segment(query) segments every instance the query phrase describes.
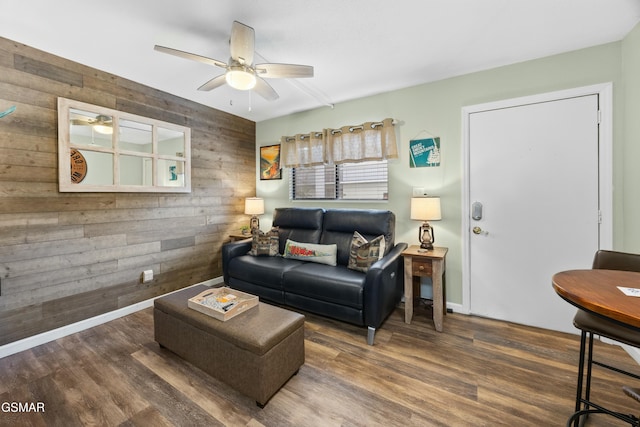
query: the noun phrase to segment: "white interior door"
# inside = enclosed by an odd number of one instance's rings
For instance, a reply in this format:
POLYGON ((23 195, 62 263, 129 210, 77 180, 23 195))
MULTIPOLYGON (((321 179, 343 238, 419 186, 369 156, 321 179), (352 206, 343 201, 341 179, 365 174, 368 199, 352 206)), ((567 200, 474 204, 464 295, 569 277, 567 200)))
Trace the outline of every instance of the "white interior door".
POLYGON ((589 95, 471 113, 468 119, 468 171, 470 312, 474 314, 543 328, 575 333, 572 321, 575 309, 556 295, 551 286, 551 276, 558 271, 577 268, 589 268, 595 252, 599 247, 599 168, 598 95, 589 95), (471 211, 474 201, 482 204, 481 218, 474 219, 471 211))

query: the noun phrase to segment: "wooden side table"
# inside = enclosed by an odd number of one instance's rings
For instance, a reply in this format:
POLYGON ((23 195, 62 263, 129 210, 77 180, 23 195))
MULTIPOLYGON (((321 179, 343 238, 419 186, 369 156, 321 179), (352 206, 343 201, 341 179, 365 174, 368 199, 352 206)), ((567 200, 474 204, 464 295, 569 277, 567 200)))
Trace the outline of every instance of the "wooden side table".
POLYGON ((433 285, 433 319, 436 331, 442 332, 443 328, 443 317, 446 312, 446 290, 444 284, 445 260, 448 249, 443 247, 435 247, 431 250, 422 249, 417 245, 412 245, 402 252, 404 260, 404 285, 405 307, 405 323, 410 324, 413 316, 414 302, 414 289, 420 287, 420 277, 431 277, 433 285))
POLYGON ((251 234, 233 233, 229 235, 231 242, 242 240, 249 238, 253 237, 252 236, 251 234))

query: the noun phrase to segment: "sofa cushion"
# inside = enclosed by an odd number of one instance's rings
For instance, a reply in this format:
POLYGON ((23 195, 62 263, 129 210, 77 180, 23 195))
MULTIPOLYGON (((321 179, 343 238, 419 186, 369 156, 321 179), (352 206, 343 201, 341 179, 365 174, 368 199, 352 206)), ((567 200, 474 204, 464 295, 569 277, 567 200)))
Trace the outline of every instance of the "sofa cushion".
POLYGON ((279 228, 279 253, 283 254, 287 239, 300 242, 316 243, 320 243, 320 238, 322 231, 324 209, 320 208, 275 208, 272 225, 279 228))
POLYGON ((274 256, 278 255, 279 248, 278 227, 273 227, 269 232, 265 233, 258 229, 253 230, 252 235, 252 240, 251 249, 247 254, 254 256, 274 256))
POLYGON ((335 244, 325 245, 291 241, 293 240, 287 240, 283 256, 286 258, 295 259, 303 261, 313 262, 332 266, 336 266, 336 256, 337 248, 335 244))
POLYGON ((286 259, 280 256, 272 257, 255 257, 247 255, 243 255, 230 260, 228 267, 228 273, 230 277, 269 288, 282 289, 282 276, 288 270, 303 264, 303 262, 298 260, 286 259))
POLYGON ((292 293, 320 300, 347 306, 359 309, 363 307, 363 289, 366 275, 339 265, 334 267, 311 263, 306 263, 293 269, 286 271, 283 276, 284 288, 286 294, 292 293))
POLYGON ((369 241, 380 235, 385 235, 385 256, 394 245, 395 216, 391 211, 373 210, 347 209, 328 209, 325 213, 323 223, 323 231, 320 239, 320 243, 325 244, 333 243, 337 244, 337 264, 347 266, 349 259, 352 239, 354 231, 357 231, 369 241))
POLYGON ((359 233, 355 230, 352 239, 349 262, 347 267, 350 269, 366 273, 370 266, 377 261, 382 258, 385 251, 385 240, 383 234, 370 241, 368 241, 359 233))

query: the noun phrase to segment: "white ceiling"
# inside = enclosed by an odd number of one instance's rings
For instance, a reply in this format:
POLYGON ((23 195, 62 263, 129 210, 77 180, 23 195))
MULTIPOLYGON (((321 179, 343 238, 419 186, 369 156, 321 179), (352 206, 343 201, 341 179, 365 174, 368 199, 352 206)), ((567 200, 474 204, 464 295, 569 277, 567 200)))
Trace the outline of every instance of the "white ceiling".
POLYGON ((610 42, 621 40, 640 19, 640 0, 315 0, 115 0, 105 1, 69 0, 0 0, 0 36, 5 37, 60 56, 257 122, 271 118, 445 78, 610 42), (276 101, 266 102, 257 95, 224 87, 208 92, 197 91, 198 87, 224 70, 155 51, 152 46, 159 44, 228 62, 228 37, 234 19, 253 27, 256 34, 256 62, 277 62, 313 65, 316 75, 310 79, 268 80, 281 97, 276 101))

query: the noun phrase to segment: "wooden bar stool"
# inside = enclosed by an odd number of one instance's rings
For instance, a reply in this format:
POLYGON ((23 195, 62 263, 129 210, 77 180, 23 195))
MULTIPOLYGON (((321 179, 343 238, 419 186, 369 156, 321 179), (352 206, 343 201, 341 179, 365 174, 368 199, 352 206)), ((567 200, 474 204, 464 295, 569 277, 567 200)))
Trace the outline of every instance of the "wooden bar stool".
MULTIPOLYGON (((636 379, 640 379, 639 375, 593 359, 593 335, 599 335, 621 343, 640 348, 640 335, 637 331, 615 321, 578 309, 573 322, 575 327, 581 330, 581 339, 579 361, 579 368, 575 408, 575 412, 567 423, 567 427, 574 423, 578 427, 581 417, 587 417, 591 413, 605 413, 627 422, 631 425, 640 427, 640 420, 634 415, 616 412, 603 407, 590 400, 592 366, 596 365, 636 379), (586 378, 585 375, 585 357, 586 359, 586 378)), ((595 255, 592 268, 597 269, 619 270, 640 272, 640 255, 611 251, 600 250, 595 255)), ((635 390, 629 386, 624 389, 626 394, 631 395, 626 389, 635 390)))

